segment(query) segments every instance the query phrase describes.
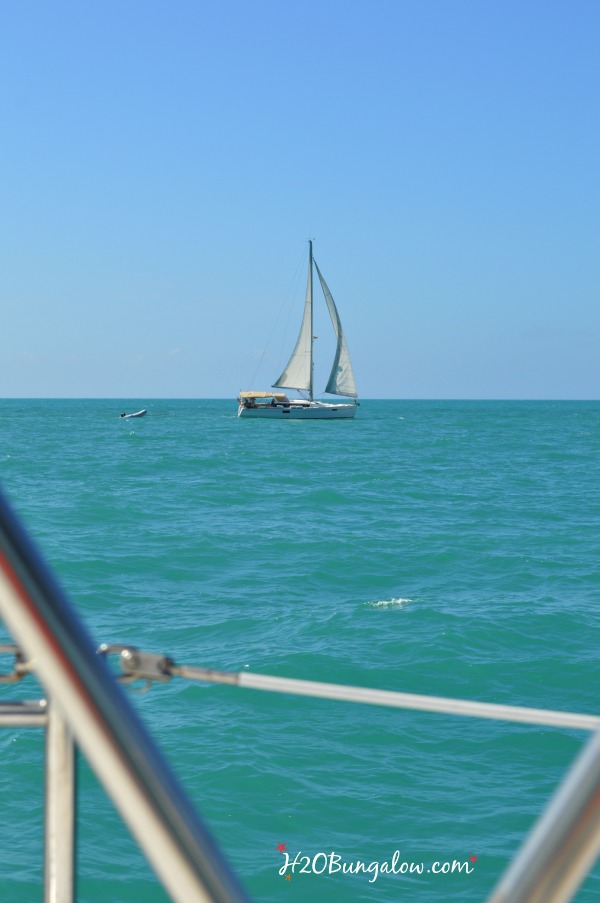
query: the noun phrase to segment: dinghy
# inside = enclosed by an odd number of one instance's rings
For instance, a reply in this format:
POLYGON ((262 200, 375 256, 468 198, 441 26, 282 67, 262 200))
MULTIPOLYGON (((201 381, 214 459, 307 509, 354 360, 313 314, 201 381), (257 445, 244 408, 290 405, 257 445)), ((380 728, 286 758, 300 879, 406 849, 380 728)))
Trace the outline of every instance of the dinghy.
POLYGON ((148 413, 146 409, 143 409, 137 412, 128 414, 126 413, 121 413, 120 418, 126 419, 135 418, 144 416, 148 413))

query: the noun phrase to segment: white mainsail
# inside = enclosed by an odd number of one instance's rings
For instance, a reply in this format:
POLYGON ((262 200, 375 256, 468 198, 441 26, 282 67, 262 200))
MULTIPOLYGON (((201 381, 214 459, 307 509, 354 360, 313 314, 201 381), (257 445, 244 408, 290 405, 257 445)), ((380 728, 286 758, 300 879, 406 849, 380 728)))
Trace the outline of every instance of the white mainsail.
POLYGON ((309 266, 308 280, 303 319, 297 342, 293 352, 279 379, 273 383, 273 387, 305 391, 309 391, 312 398, 312 347, 313 343, 312 328, 312 270, 309 266))
POLYGON ((337 348, 330 376, 325 390, 327 393, 351 397, 357 397, 356 385, 347 345, 343 332, 340 318, 332 295, 315 261, 317 272, 333 325, 337 340, 337 348))

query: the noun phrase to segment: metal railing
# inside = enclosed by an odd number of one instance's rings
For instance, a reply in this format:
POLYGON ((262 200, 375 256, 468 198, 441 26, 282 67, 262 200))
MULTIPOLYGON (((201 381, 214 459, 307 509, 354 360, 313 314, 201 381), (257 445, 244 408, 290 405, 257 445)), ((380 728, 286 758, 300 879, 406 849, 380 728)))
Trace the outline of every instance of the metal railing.
POLYGON ((118 684, 124 681, 164 681, 177 677, 269 691, 440 713, 594 731, 594 736, 586 745, 523 846, 489 898, 487 903, 569 903, 600 852, 600 716, 417 695, 241 672, 235 673, 177 664, 171 658, 125 646, 102 645, 97 651, 48 570, 0 493, 0 613, 18 645, 0 645, 0 652, 14 654, 13 672, 0 676, 0 681, 14 681, 35 671, 51 701, 0 704, 0 726, 44 726, 46 730, 45 885, 45 903, 72 903, 74 856, 74 742, 80 747, 173 900, 177 903, 208 901, 234 903, 248 898, 118 684), (104 659, 116 653, 122 673, 116 680, 104 659))
POLYGON ((64 875, 69 871, 64 850, 53 827, 60 817, 52 786, 70 770, 68 747, 71 743, 65 728, 71 733, 175 903, 244 901, 248 898, 136 712, 108 669, 54 578, 47 569, 5 499, 0 494, 0 615, 25 656, 34 663, 35 671, 49 698, 47 794, 51 799, 51 811, 46 820, 46 902, 71 903, 74 883, 64 875))

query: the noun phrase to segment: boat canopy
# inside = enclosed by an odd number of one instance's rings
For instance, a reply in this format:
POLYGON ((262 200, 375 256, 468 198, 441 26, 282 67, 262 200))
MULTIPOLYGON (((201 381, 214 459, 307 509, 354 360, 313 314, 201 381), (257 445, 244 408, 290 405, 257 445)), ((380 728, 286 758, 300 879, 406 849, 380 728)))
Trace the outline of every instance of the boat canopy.
POLYGON ((283 401, 287 400, 287 396, 283 393, 279 393, 262 391, 246 391, 240 392, 239 396, 240 400, 247 399, 272 398, 278 401, 283 401))

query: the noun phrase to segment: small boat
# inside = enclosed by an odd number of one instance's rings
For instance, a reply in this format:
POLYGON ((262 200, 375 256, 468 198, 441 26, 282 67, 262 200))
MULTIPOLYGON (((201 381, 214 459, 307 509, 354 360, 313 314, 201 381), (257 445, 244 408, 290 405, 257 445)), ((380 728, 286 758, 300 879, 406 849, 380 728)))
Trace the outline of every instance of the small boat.
POLYGON ((145 416, 147 413, 147 409, 143 409, 134 413, 126 414, 128 413, 121 413, 120 417, 124 419, 136 418, 145 416))
POLYGON ((281 375, 272 386, 277 389, 292 389, 300 393, 305 393, 305 397, 291 400, 286 394, 278 392, 244 391, 238 395, 238 416, 271 419, 354 419, 358 403, 356 387, 350 358, 339 315, 332 296, 313 256, 312 241, 309 241, 309 257, 307 290, 300 333, 290 360, 281 375), (331 394, 355 399, 351 402, 338 403, 314 399, 313 388, 314 365, 313 360, 314 331, 313 326, 313 264, 316 269, 337 340, 337 346, 332 368, 325 392, 331 394))

